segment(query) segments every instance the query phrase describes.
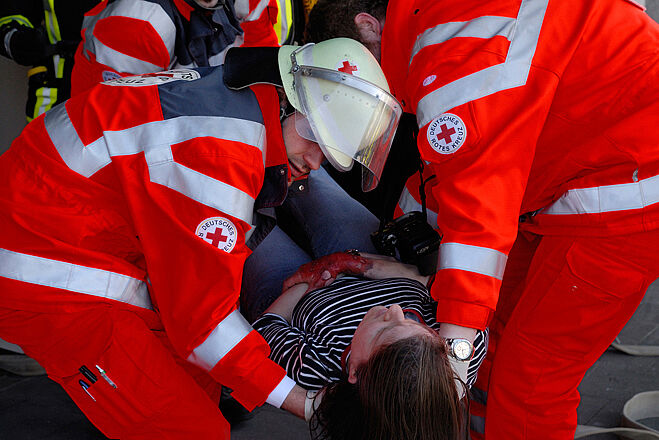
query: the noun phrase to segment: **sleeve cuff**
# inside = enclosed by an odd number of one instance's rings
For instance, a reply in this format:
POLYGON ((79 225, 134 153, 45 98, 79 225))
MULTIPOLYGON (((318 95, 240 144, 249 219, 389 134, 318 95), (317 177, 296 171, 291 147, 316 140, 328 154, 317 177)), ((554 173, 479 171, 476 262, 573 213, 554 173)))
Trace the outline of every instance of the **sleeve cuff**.
POLYGON ((266 403, 267 403, 279 409, 288 395, 295 385, 295 381, 288 377, 289 376, 284 376, 280 383, 278 384, 266 399, 266 403))

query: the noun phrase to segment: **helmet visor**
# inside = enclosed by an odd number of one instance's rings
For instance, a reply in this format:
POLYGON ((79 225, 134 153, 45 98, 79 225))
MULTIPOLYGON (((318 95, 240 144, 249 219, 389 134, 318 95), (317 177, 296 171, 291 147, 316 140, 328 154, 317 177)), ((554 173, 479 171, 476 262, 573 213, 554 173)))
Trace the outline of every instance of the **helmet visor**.
POLYGON ((353 160, 363 165, 362 188, 365 192, 374 189, 379 182, 402 111, 401 107, 396 99, 385 90, 367 81, 352 75, 328 69, 302 65, 294 74, 295 89, 302 111, 309 127, 303 127, 301 117, 298 132, 309 140, 310 132, 331 164, 340 171, 348 171, 352 166, 353 160))

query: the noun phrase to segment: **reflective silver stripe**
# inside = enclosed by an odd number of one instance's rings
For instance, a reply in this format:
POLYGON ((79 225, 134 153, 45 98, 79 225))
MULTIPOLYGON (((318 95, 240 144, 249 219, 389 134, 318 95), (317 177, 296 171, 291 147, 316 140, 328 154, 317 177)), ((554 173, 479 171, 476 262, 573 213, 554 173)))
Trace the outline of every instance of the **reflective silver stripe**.
POLYGON ((414 45, 410 60, 410 65, 414 57, 421 49, 429 46, 442 43, 452 38, 465 37, 469 37, 487 39, 497 36, 502 36, 511 40, 515 28, 516 20, 510 17, 488 16, 482 16, 467 22, 451 22, 438 25, 423 32, 417 39, 414 45))
POLYGON ((152 309, 146 283, 141 280, 125 275, 103 270, 16 252, 0 248, 0 276, 15 280, 94 296, 118 301, 142 308, 152 309))
POLYGON ((7 33, 4 38, 4 44, 5 50, 9 58, 13 59, 13 56, 11 52, 10 45, 10 41, 12 37, 12 35, 19 29, 14 28, 7 33))
POLYGON ((269 0, 261 0, 254 10, 245 18, 245 21, 254 21, 260 18, 261 15, 266 8, 269 3, 269 0))
POLYGON ((208 58, 208 62, 210 66, 215 66, 224 64, 225 57, 228 50, 233 47, 239 47, 243 45, 244 41, 244 37, 241 33, 235 37, 234 42, 225 47, 220 53, 213 55, 208 58))
POLYGON ((83 27, 86 27, 84 49, 89 52, 94 53, 97 61, 118 71, 137 74, 146 73, 162 70, 163 66, 158 66, 127 55, 110 48, 94 37, 94 28, 97 22, 110 16, 118 16, 137 19, 151 24, 162 40, 168 51, 171 61, 174 52, 176 36, 176 27, 162 7, 157 3, 138 0, 115 2, 109 5, 97 15, 83 21, 83 27))
POLYGON ((94 42, 95 50, 89 52, 95 52, 97 61, 102 64, 120 72, 135 74, 141 74, 162 71, 164 66, 153 64, 133 57, 122 53, 105 45, 98 40, 94 42))
POLYGON ((192 363, 207 371, 211 371, 223 357, 227 354, 245 337, 253 330, 251 326, 242 316, 238 310, 234 310, 215 327, 203 343, 196 347, 190 355, 187 360, 192 363))
MULTIPOLYGON (((414 198, 405 186, 399 199, 398 205, 403 212, 404 213, 408 213, 414 211, 422 211, 422 205, 414 199, 414 198)), ((428 224, 434 228, 438 227, 437 219, 438 215, 437 213, 427 208, 427 220, 428 224)))
POLYGON ((553 204, 543 210, 538 214, 552 215, 591 214, 638 209, 646 207, 659 202, 659 176, 654 176, 637 182, 588 188, 573 189, 566 192, 553 204))
POLYGON ((144 151, 151 181, 166 186, 190 198, 252 224, 254 198, 239 189, 174 162, 171 145, 199 137, 210 137, 239 142, 253 146, 263 151, 265 139, 265 129, 262 124, 248 120, 209 116, 183 116, 162 121, 156 121, 119 131, 105 131, 103 136, 85 147, 78 136, 68 116, 65 106, 61 105, 46 113, 45 120, 46 129, 59 154, 70 169, 86 177, 90 177, 111 162, 111 157, 136 154, 144 151))
POLYGON ((442 243, 440 247, 440 256, 439 269, 457 269, 482 274, 501 280, 503 276, 507 260, 507 256, 503 253, 493 249, 457 243, 442 243))
POLYGON ((269 3, 269 0, 260 0, 258 4, 250 14, 249 0, 236 0, 234 3, 234 9, 236 13, 236 17, 241 21, 253 21, 258 19, 269 3))
POLYGON ((106 148, 97 148, 92 143, 89 147, 85 147, 78 135, 68 116, 65 105, 58 105, 45 114, 44 122, 46 130, 51 140, 65 163, 73 170, 86 177, 89 177, 111 162, 110 157, 106 148))
POLYGON ((170 148, 146 151, 146 160, 148 165, 151 181, 165 186, 183 194, 192 199, 251 224, 253 219, 253 207, 256 200, 248 194, 232 186, 174 162, 170 148))
POLYGON ((527 80, 531 64, 537 45, 540 32, 549 0, 522 0, 516 23, 506 59, 504 63, 492 66, 456 80, 424 96, 419 102, 417 108, 417 120, 419 127, 423 127, 435 117, 455 107, 500 91, 524 85, 527 80))

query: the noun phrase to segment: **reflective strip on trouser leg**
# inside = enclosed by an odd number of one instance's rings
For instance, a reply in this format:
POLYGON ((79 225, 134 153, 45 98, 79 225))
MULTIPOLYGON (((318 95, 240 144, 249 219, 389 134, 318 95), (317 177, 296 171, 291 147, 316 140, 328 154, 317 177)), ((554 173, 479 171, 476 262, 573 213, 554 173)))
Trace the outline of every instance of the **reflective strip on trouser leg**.
POLYGON ((190 355, 187 360, 192 363, 207 371, 211 371, 221 360, 228 353, 245 337, 254 329, 251 326, 242 316, 238 310, 234 310, 215 327, 203 343, 196 347, 190 355))
POLYGON ((0 276, 18 281, 50 287, 69 291, 118 301, 135 306, 151 310, 152 306, 145 281, 125 275, 108 271, 16 252, 0 248, 0 276))

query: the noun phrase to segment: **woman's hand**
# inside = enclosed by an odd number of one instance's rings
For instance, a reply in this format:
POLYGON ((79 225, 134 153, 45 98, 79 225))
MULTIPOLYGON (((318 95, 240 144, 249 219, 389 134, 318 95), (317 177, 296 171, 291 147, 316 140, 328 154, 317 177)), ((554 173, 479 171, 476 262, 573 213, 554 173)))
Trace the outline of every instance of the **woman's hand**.
POLYGON ((346 252, 338 252, 320 258, 305 264, 300 267, 298 271, 284 281, 283 286, 284 291, 297 284, 306 283, 308 287, 305 293, 318 288, 327 286, 333 282, 339 274, 344 273, 357 275, 361 275, 371 268, 373 263, 368 259, 363 257, 358 254, 346 252))

